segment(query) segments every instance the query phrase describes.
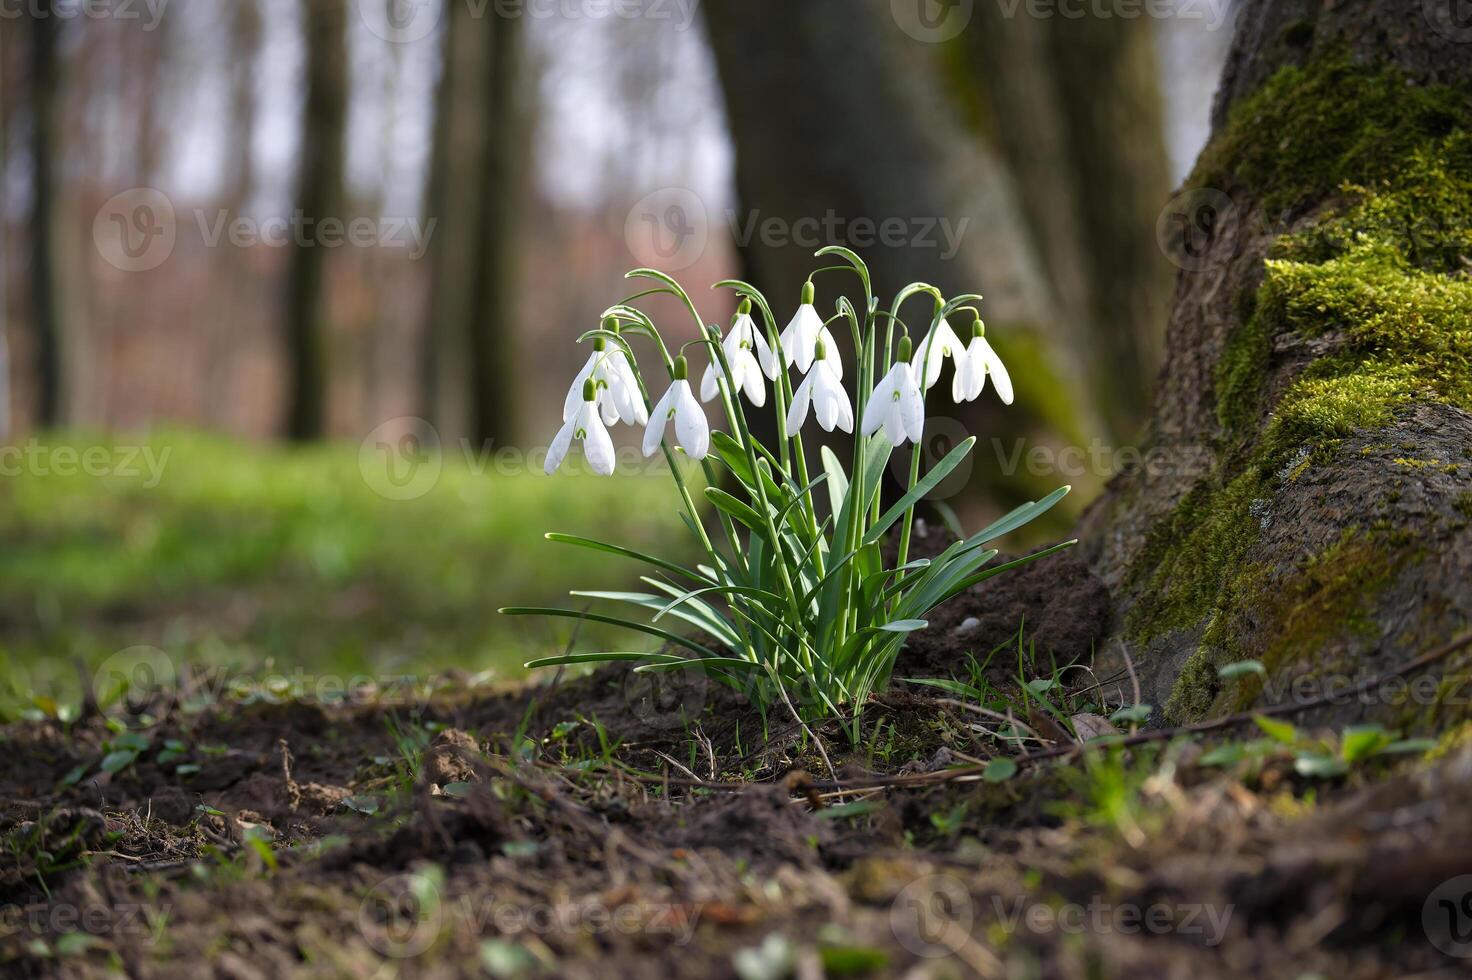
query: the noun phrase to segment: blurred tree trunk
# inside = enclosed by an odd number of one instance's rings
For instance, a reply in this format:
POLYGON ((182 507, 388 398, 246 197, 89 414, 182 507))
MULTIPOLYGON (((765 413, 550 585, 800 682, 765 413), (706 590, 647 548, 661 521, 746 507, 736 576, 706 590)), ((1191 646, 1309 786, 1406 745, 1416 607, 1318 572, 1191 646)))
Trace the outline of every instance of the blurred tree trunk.
POLYGON ((38 14, 33 8, 27 17, 29 30, 31 141, 30 294, 32 327, 35 344, 37 396, 36 423, 43 428, 53 428, 63 424, 63 380, 61 366, 61 321, 57 288, 57 249, 56 150, 58 141, 57 120, 60 79, 57 43, 61 21, 48 9, 38 14))
POLYGON ((1245 0, 1214 108, 1212 135, 1172 212, 1180 261, 1146 459, 1116 479, 1079 530, 1085 556, 1115 598, 1117 631, 1094 669, 1142 678, 1145 698, 1176 723, 1331 692, 1329 704, 1302 718, 1305 725, 1373 722, 1422 733, 1466 718, 1466 651, 1404 683, 1357 693, 1348 685, 1380 674, 1466 630, 1472 621, 1472 498, 1466 458, 1472 442, 1472 387, 1467 383, 1472 287, 1467 275, 1472 229, 1472 62, 1446 6, 1439 12, 1414 0, 1329 4, 1245 0), (1264 670, 1224 679, 1220 667, 1255 660, 1264 670))
POLYGON ((1089 15, 1078 18, 1007 17, 999 6, 979 4, 976 21, 959 38, 963 73, 981 90, 991 133, 1017 182, 1024 211, 1062 315, 1074 325, 1071 331, 1087 350, 1088 379, 1115 438, 1128 437, 1146 417, 1150 385, 1158 368, 1172 269, 1156 243, 1155 224, 1170 188, 1153 28, 1149 20, 1089 15))
POLYGON ((323 299, 323 286, 327 252, 316 241, 317 223, 328 218, 342 220, 344 152, 348 89, 346 0, 313 0, 303 5, 306 42, 306 95, 301 134, 300 165, 295 202, 296 214, 302 216, 305 241, 293 245, 287 279, 284 315, 287 341, 289 400, 285 435, 294 440, 310 440, 324 435, 328 370, 326 361, 327 321, 323 299))
MULTIPOLYGON (((8 442, 12 429, 10 356, 8 339, 10 320, 8 283, 9 279, 9 222, 4 198, 0 196, 0 443, 8 442)), ((13 116, 12 96, 15 86, 11 74, 15 46, 12 24, 0 24, 0 187, 8 186, 8 151, 11 123, 13 116)))
POLYGON ((516 431, 517 349, 514 333, 516 310, 514 233, 520 195, 520 175, 524 165, 526 121, 520 87, 523 35, 523 17, 482 17, 487 56, 483 157, 480 170, 482 211, 478 242, 473 307, 477 321, 467 324, 470 350, 473 437, 484 445, 490 440, 509 440, 516 431))
MULTIPOLYGON (((204 364, 206 417, 213 426, 231 428, 233 399, 231 389, 233 354, 238 338, 247 334, 247 324, 262 306, 258 294, 259 284, 249 249, 237 246, 227 236, 219 245, 215 262, 217 274, 224 283, 227 301, 209 321, 204 364)), ((229 127, 227 132, 225 209, 232 219, 243 215, 255 186, 253 150, 256 118, 255 90, 262 26, 257 0, 234 0, 230 32, 231 70, 229 127)))
MULTIPOLYGON (((749 275, 779 310, 793 310, 820 245, 845 244, 859 252, 872 269, 876 292, 888 296, 912 281, 930 282, 946 293, 980 292, 994 344, 1002 356, 1030 368, 1016 371, 1017 405, 1005 411, 990 395, 971 405, 953 408, 939 386, 931 404, 944 418, 928 430, 956 441, 963 431, 986 433, 1000 448, 986 447, 977 469, 994 504, 1041 492, 1049 478, 1022 473, 999 474, 993 459, 1026 435, 1046 433, 1071 443, 1083 443, 1103 427, 1087 397, 1071 401, 1058 393, 1086 390, 1085 346, 1054 298, 1001 155, 983 139, 962 95, 974 95, 974 85, 948 79, 940 46, 919 42, 898 27, 885 0, 812 0, 796 5, 775 0, 712 0, 704 8, 736 149, 737 210, 731 223, 749 275), (901 229, 898 239, 877 234, 887 224, 901 229)), ((902 312, 917 343, 928 326, 930 310, 915 299, 902 312)), ((836 288, 851 289, 842 276, 828 274, 818 284, 828 304, 836 288)), ((943 455, 944 442, 928 445, 926 453, 943 455)), ((970 319, 953 325, 969 331, 970 319)))
POLYGON ((426 409, 446 437, 462 427, 477 441, 512 439, 516 431, 515 253, 512 247, 525 169, 526 123, 523 92, 523 19, 484 15, 478 22, 454 4, 443 41, 443 68, 438 92, 429 210, 437 223, 433 248, 435 280, 423 362, 426 409))

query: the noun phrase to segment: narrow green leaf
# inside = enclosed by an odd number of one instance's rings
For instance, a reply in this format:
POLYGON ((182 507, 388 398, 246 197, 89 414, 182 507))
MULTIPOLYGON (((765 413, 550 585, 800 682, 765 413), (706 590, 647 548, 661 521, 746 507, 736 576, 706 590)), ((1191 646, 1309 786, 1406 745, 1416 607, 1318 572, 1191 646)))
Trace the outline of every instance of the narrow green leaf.
POLYGON ((579 536, 553 532, 545 534, 546 539, 553 542, 567 544, 633 559, 697 581, 714 581, 694 571, 668 561, 623 547, 579 536))
POLYGON ((685 647, 705 656, 714 657, 719 656, 707 647, 683 636, 664 629, 616 617, 565 609, 537 607, 505 607, 499 610, 502 615, 515 616, 542 616, 560 618, 585 619, 589 621, 619 626, 658 637, 685 647))

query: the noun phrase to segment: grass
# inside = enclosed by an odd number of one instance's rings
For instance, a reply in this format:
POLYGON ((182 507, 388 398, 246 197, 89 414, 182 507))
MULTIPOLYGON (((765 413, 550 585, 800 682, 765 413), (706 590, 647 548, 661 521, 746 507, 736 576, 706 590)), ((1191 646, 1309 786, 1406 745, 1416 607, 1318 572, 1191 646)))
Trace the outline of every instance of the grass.
MULTIPOLYGON (((653 551, 684 555, 689 536, 670 509, 663 474, 598 479, 588 476, 497 475, 449 455, 434 489, 414 500, 387 500, 368 485, 354 446, 265 447, 175 431, 131 443, 66 435, 13 447, 0 468, 0 719, 31 705, 35 696, 74 701, 80 691, 78 659, 91 670, 116 652, 140 645, 159 647, 176 663, 202 663, 253 674, 427 674, 452 668, 510 678, 529 655, 561 650, 574 625, 504 619, 494 609, 507 601, 548 602, 575 587, 621 587, 629 572, 616 561, 545 546, 540 536, 550 529, 640 543, 653 551), (93 474, 86 475, 80 462, 92 446, 93 474)), ((609 640, 592 624, 581 634, 588 644, 609 640)))

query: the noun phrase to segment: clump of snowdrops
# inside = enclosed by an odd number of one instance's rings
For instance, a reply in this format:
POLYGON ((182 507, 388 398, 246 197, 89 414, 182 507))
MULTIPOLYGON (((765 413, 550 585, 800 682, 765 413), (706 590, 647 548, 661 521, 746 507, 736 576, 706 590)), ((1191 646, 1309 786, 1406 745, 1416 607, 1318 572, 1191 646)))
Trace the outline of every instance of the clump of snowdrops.
POLYGON ((705 323, 688 293, 670 276, 648 268, 628 274, 654 284, 606 310, 600 326, 579 338, 592 352, 567 393, 561 427, 550 447, 545 470, 555 472, 576 442, 597 474, 613 474, 616 456, 608 427, 624 424, 643 428, 643 454, 665 453, 685 522, 705 559, 691 568, 614 543, 550 533, 551 541, 623 556, 644 564, 649 592, 572 593, 644 610, 647 621, 583 610, 514 607, 504 614, 572 617, 619 625, 665 640, 664 651, 582 653, 534 661, 528 668, 624 661, 640 672, 690 670, 743 691, 764 710, 786 710, 805 723, 837 717, 857 741, 859 714, 870 695, 885 688, 907 635, 926 628, 929 611, 988 578, 1074 544, 1068 542, 1016 561, 987 566, 999 553, 988 545, 1031 521, 1063 499, 1068 487, 1021 507, 929 559, 908 556, 915 507, 968 456, 976 440, 969 437, 923 474, 920 467, 927 394, 939 381, 945 359, 954 363, 951 397, 957 403, 978 399, 988 384, 1006 405, 1014 401, 1011 378, 985 333, 976 294, 947 298, 927 283, 910 284, 882 310, 863 261, 847 248, 831 247, 816 253, 836 259, 810 276, 796 311, 782 331, 766 298, 750 284, 733 280, 716 284, 741 297, 729 331, 705 323), (672 351, 653 320, 632 303, 659 293, 677 296, 695 320, 700 338, 672 351), (816 307, 817 275, 856 274, 865 294, 863 309, 840 296, 826 318, 816 307), (802 433, 812 419, 824 432, 856 432, 848 459, 822 444, 814 460, 802 433), (910 453, 907 490, 885 508, 880 487, 894 452, 910 453), (776 436, 770 447, 753 436, 748 413, 767 407, 769 381, 776 436), (704 467, 707 522, 678 459, 680 453, 704 467), (928 325, 916 344, 900 313, 908 300, 925 303, 928 325), (834 331, 848 333, 857 362, 844 365, 834 331), (897 558, 887 563, 881 544, 898 526, 897 558), (692 381, 688 350, 707 362, 696 386, 692 381), (725 426, 711 429, 704 403, 714 403, 725 426), (699 630, 706 642, 683 634, 674 620, 699 630), (639 348, 656 367, 640 364, 639 348))

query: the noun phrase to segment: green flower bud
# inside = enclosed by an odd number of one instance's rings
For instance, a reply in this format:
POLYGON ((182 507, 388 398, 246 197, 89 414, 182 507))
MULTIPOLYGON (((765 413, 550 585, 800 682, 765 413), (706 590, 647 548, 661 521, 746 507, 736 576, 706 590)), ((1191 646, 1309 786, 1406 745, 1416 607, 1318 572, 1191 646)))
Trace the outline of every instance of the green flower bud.
POLYGON ((802 304, 809 305, 813 304, 815 300, 815 287, 812 281, 810 280, 804 284, 802 291, 802 304))
POLYGON ((978 317, 973 326, 972 335, 973 338, 980 338, 985 336, 985 326, 983 321, 978 317))
POLYGON ((815 360, 826 360, 826 345, 820 337, 816 342, 815 349, 815 360))
POLYGON ((584 381, 583 390, 583 400, 586 402, 592 402, 596 400, 596 383, 590 378, 584 381))
POLYGON ((898 347, 898 361, 907 361, 911 360, 913 349, 913 345, 909 337, 907 336, 901 338, 898 347))
POLYGON ((617 333, 619 329, 619 321, 614 317, 611 316, 604 319, 601 325, 604 330, 613 333, 617 333))
POLYGON ((674 360, 673 379, 677 381, 688 379, 688 363, 687 359, 684 355, 680 355, 674 360))
POLYGON ((737 313, 739 315, 749 315, 752 308, 752 304, 750 298, 743 298, 738 306, 737 313))
POLYGON ((594 350, 597 352, 603 352, 606 348, 606 338, 600 337, 594 337, 594 350))

